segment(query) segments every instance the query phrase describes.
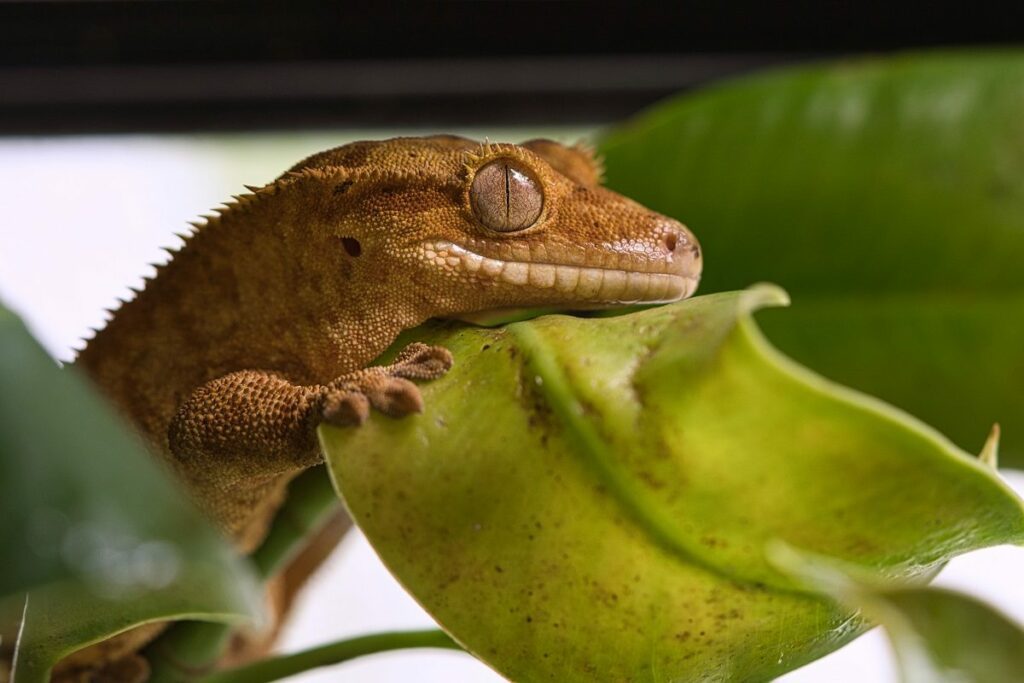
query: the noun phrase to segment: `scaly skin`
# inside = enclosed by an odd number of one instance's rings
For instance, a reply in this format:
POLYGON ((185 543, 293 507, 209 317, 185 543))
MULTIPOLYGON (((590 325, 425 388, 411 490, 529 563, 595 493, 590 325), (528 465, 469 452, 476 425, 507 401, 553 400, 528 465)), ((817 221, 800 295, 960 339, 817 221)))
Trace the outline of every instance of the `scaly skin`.
MULTIPOLYGON (((267 186, 243 196, 197 230, 136 298, 122 307, 76 361, 178 471, 201 506, 247 552, 261 540, 292 476, 320 461, 314 430, 319 421, 358 425, 372 406, 396 417, 420 409, 419 390, 408 380, 437 378, 452 362, 444 348, 412 347, 395 366, 365 369, 402 331, 433 317, 461 317, 498 309, 544 307, 574 309, 677 300, 694 292, 702 262, 696 240, 684 226, 599 186, 599 169, 587 151, 540 140, 519 145, 483 145, 459 137, 442 136, 354 143, 310 157, 267 186)), ((98 663, 84 651, 74 654, 73 668, 98 663)), ((116 659, 108 646, 99 663, 116 659)))

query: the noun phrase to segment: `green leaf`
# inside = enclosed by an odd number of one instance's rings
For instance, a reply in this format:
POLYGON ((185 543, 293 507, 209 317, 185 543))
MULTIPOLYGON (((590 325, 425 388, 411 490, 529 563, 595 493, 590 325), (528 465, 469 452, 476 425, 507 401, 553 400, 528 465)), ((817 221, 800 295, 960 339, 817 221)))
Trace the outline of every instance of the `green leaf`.
POLYGON ((552 316, 491 330, 438 326, 418 330, 413 337, 450 347, 457 361, 449 376, 424 386, 425 414, 398 421, 377 417, 357 430, 321 429, 331 471, 352 515, 393 573, 459 643, 512 680, 631 681, 764 680, 808 662, 857 636, 864 625, 850 613, 812 595, 765 560, 763 549, 772 538, 901 576, 930 576, 947 558, 971 548, 1024 539, 1024 507, 988 468, 917 421, 883 404, 824 381, 790 362, 767 345, 748 314, 757 307, 784 303, 783 292, 762 285, 746 292, 719 294, 614 318, 592 319, 552 316))
POLYGON ((667 101, 607 135, 601 143, 610 187, 689 224, 703 244, 706 261, 702 292, 732 290, 761 279, 781 283, 797 302, 790 313, 766 313, 760 320, 768 336, 788 355, 832 378, 903 407, 943 431, 962 447, 975 450, 994 421, 1005 427, 1004 465, 1024 465, 1024 234, 1024 52, 914 55, 799 68, 741 79, 667 101))
POLYGON ((776 546, 770 556, 776 564, 814 588, 853 608, 860 609, 868 618, 884 627, 893 645, 902 680, 906 683, 1003 683, 1020 679, 1024 668, 1024 633, 1019 626, 992 608, 964 594, 902 582, 882 580, 856 567, 844 566, 821 558, 809 556, 784 546, 776 546))
MULTIPOLYGON (((266 537, 249 557, 258 577, 265 582, 270 580, 289 564, 309 541, 338 511, 338 500, 330 481, 321 467, 314 467, 305 471, 289 483, 286 500, 276 513, 266 537)), ((231 624, 188 621, 174 624, 147 646, 143 653, 149 661, 151 669, 149 683, 167 683, 191 680, 195 671, 209 671, 215 668, 231 641, 231 624)))
POLYGON ((59 369, 12 314, 0 308, 0 477, 4 489, 0 502, 0 597, 7 595, 0 617, 0 632, 7 647, 13 644, 23 615, 14 681, 46 680, 49 667, 68 653, 141 623, 172 618, 239 620, 259 613, 259 587, 247 562, 235 554, 156 463, 137 437, 130 433, 74 368, 59 369), (30 589, 27 602, 22 591, 30 589))

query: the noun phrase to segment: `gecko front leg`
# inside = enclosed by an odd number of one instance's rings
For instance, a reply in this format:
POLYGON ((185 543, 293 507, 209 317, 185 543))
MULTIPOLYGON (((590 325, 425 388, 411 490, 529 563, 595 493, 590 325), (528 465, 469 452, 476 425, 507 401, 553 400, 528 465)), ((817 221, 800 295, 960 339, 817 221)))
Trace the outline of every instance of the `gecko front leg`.
POLYGON ((394 418, 422 410, 422 396, 412 380, 432 380, 445 374, 454 362, 448 349, 415 342, 406 347, 390 365, 365 368, 320 385, 298 385, 276 372, 259 370, 237 371, 211 381, 196 389, 175 414, 168 431, 168 445, 182 474, 198 489, 198 499, 233 537, 245 536, 240 545, 249 547, 281 500, 289 475, 322 462, 315 429, 322 422, 340 425, 360 425, 374 408, 394 418))

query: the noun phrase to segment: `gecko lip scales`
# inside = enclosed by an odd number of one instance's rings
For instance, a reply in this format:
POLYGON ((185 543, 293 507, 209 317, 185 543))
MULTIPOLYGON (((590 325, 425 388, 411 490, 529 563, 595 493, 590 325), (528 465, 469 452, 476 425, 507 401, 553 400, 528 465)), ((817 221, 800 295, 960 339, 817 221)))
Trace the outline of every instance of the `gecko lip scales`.
POLYGON ((443 268, 460 268, 469 274, 517 285, 527 285, 539 289, 547 289, 590 302, 617 303, 659 303, 675 301, 693 294, 700 278, 688 274, 673 262, 665 262, 666 266, 675 270, 647 271, 592 267, 564 264, 528 262, 490 258, 449 242, 436 242, 424 245, 424 258, 443 268))

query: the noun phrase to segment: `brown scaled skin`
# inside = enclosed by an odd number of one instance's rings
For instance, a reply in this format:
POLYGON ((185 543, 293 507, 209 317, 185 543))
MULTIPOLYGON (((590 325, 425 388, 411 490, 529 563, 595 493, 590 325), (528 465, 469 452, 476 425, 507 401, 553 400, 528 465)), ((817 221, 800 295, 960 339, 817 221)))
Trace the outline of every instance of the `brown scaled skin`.
POLYGON ((599 186, 600 170, 587 151, 540 139, 519 145, 481 144, 453 136, 354 143, 307 158, 273 183, 239 199, 188 238, 185 245, 134 300, 124 305, 76 361, 184 478, 201 507, 247 552, 258 544, 283 497, 286 483, 303 469, 321 462, 314 435, 317 423, 359 424, 372 406, 394 416, 421 410, 421 398, 412 381, 442 376, 452 361, 446 350, 421 345, 408 349, 394 366, 366 368, 402 331, 433 317, 455 317, 498 309, 532 307, 579 309, 646 301, 672 301, 692 294, 700 277, 701 257, 695 238, 684 226, 599 186))

